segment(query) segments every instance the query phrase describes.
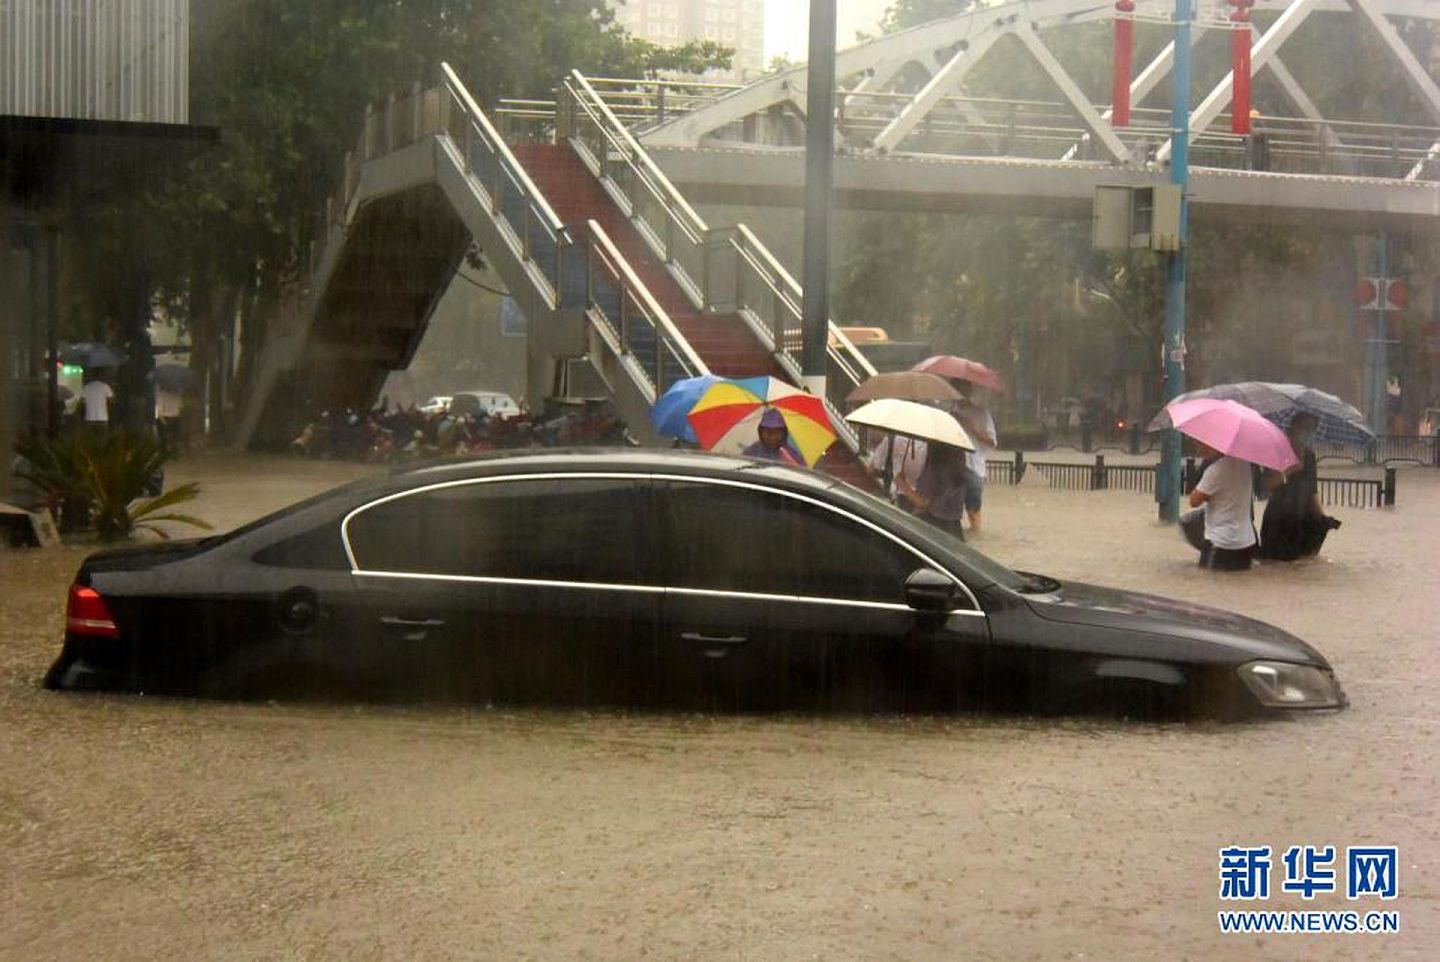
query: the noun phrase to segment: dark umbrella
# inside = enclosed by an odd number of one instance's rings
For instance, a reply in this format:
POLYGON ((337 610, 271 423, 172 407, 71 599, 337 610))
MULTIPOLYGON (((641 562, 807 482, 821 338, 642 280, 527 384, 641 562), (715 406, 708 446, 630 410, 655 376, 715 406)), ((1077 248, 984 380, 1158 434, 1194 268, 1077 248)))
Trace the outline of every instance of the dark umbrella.
POLYGON ((111 368, 121 366, 129 357, 115 348, 99 342, 79 342, 63 349, 60 353, 60 361, 65 364, 76 365, 86 368, 111 368))
MULTIPOLYGON (((1330 443, 1364 445, 1375 439, 1360 411, 1334 395, 1304 385, 1249 381, 1220 385, 1188 392, 1178 397, 1176 401, 1204 398, 1226 399, 1238 402, 1265 416, 1282 427, 1288 426, 1298 412, 1309 413, 1317 419, 1316 439, 1330 443)), ((1168 412, 1162 409, 1147 427, 1151 432, 1172 427, 1168 412)))
POLYGON ((196 380, 194 372, 189 367, 176 364, 163 364, 157 366, 151 374, 156 388, 175 393, 182 393, 192 388, 196 380))

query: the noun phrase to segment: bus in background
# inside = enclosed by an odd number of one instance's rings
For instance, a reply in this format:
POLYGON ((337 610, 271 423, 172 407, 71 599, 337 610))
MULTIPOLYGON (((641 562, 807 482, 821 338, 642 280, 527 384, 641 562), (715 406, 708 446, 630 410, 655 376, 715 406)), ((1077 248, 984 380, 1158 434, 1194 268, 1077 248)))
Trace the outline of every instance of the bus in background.
MULTIPOLYGON (((838 328, 871 363, 878 373, 908 370, 932 354, 931 344, 925 342, 892 340, 884 328, 876 326, 846 326, 838 328)), ((832 334, 830 338, 832 346, 839 340, 832 334)))

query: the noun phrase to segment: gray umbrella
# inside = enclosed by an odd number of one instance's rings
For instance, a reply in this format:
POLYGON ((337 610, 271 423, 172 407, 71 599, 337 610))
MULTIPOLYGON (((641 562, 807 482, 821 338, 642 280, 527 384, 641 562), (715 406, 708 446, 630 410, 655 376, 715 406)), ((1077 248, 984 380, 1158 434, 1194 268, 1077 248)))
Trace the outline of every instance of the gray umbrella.
POLYGON ((127 355, 115 348, 99 342, 80 342, 68 346, 61 350, 59 359, 63 364, 77 365, 87 368, 107 368, 118 367, 128 359, 127 355))
MULTIPOLYGON (((1176 401, 1200 398, 1230 399, 1247 406, 1283 427, 1288 426, 1298 412, 1309 413, 1317 419, 1316 439, 1341 444, 1366 445, 1375 439, 1361 411, 1333 395, 1304 385, 1249 381, 1214 386, 1189 392, 1179 396, 1176 401)), ((1162 409, 1149 424, 1148 430, 1156 431, 1172 427, 1167 409, 1162 409)))
POLYGON ((155 386, 160 389, 176 393, 182 393, 190 389, 195 384, 195 375, 192 369, 186 366, 175 364, 162 364, 155 368, 152 375, 155 386))

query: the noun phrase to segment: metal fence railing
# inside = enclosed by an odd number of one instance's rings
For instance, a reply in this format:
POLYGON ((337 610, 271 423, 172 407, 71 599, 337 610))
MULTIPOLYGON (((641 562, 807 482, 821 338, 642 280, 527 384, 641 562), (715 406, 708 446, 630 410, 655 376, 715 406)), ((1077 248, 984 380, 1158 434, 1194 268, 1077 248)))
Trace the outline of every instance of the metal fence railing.
POLYGON ((1012 460, 1006 460, 988 459, 986 466, 986 482, 992 484, 1015 485, 1022 482, 1027 469, 1027 465, 1021 452, 1017 452, 1012 460))
POLYGON ((1049 487, 1066 490, 1100 490, 1098 469, 1096 465, 1082 463, 1033 461, 1028 464, 1048 483, 1049 487))
MULTIPOLYGON (((1155 493, 1158 464, 1107 464, 1104 455, 1096 455, 1092 461, 1029 461, 1023 452, 1016 452, 1010 459, 993 458, 987 461, 986 479, 989 484, 1006 485, 1020 484, 1032 469, 1053 489, 1079 491, 1115 490, 1151 494, 1155 493)), ((1317 486, 1320 498, 1325 505, 1366 508, 1394 506, 1396 502, 1397 468, 1386 467, 1382 478, 1319 477, 1317 486)), ((1182 487, 1185 492, 1192 490, 1199 477, 1199 465, 1192 457, 1185 461, 1182 487)))
POLYGON ((1440 443, 1435 435, 1380 435, 1367 445, 1345 445, 1320 442, 1314 445, 1317 457, 1322 460, 1347 460, 1361 464, 1413 463, 1428 466, 1440 467, 1440 443))
MULTIPOLYGON (((1347 444, 1318 441, 1313 446, 1318 460, 1339 460, 1364 465, 1411 464, 1440 467, 1440 440, 1434 435, 1382 435, 1365 444, 1347 444)), ((1108 453, 1137 455, 1160 451, 1163 436, 1162 432, 1146 433, 1136 430, 1104 433, 1078 429, 1072 432, 1048 434, 1043 438, 1027 437, 1024 444, 1016 443, 1013 448, 1034 453, 1068 451, 1088 455, 1108 453)), ((1003 429, 1000 436, 1000 447, 1010 449, 1003 429)))

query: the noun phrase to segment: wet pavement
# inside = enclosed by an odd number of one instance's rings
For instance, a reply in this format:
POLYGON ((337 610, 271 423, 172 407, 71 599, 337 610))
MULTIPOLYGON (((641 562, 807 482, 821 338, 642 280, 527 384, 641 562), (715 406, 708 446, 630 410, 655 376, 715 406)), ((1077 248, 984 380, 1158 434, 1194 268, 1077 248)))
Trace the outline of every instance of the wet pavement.
MULTIPOLYGON (((753 718, 231 703, 41 692, 37 681, 58 648, 65 584, 86 549, 0 553, 0 959, 407 959, 411 958, 664 959, 1432 959, 1440 952, 1439 777, 1440 471, 1405 470, 1395 510, 1336 509, 1344 524, 1318 560, 1227 575, 1201 571, 1176 531, 1157 525, 1148 495, 1050 491, 1039 478, 987 490, 986 529, 976 546, 1017 567, 1216 604, 1279 624, 1326 652, 1353 701, 1349 711, 1262 723, 1165 725, 1017 719, 753 718), (1280 852, 1290 845, 1399 845, 1399 898, 1388 903, 1278 894, 1257 908, 1398 910, 1399 935, 1220 935, 1218 897, 1218 847, 1267 843, 1280 852)), ((225 528, 366 471, 343 464, 215 457, 175 466, 171 483, 198 477, 206 491, 194 511, 225 528)))

